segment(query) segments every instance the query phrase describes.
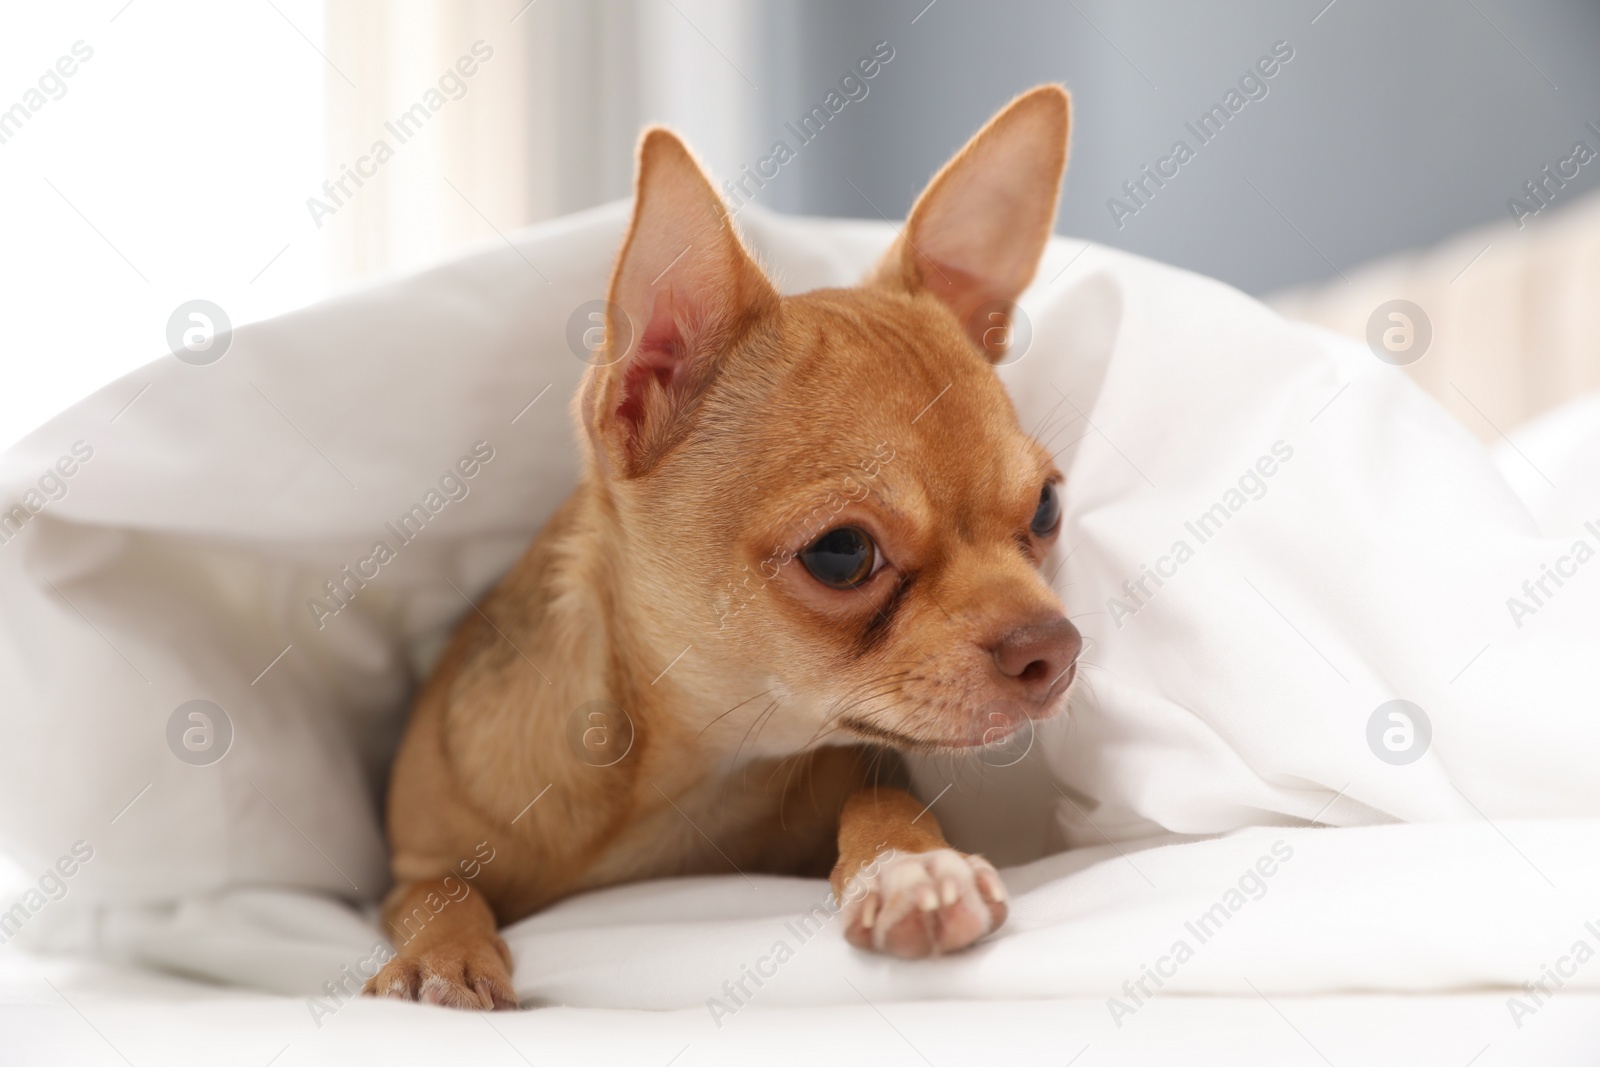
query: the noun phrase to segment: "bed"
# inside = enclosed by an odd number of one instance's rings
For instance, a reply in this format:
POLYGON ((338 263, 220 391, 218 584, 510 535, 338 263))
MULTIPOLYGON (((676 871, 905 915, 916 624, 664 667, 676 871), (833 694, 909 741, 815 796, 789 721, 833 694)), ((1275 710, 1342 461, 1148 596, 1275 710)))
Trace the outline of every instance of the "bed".
MULTIPOLYGON (((1069 238, 1052 242, 1002 374, 1024 421, 1059 454, 1069 488, 1062 544, 1047 570, 1087 638, 1085 682, 1068 715, 1006 750, 914 768, 954 843, 1004 864, 1016 904, 1006 929, 968 953, 921 964, 866 957, 842 943, 823 882, 733 874, 621 887, 567 901, 506 931, 526 1012, 481 1016, 353 997, 382 947, 372 907, 387 884, 379 798, 408 697, 462 611, 503 572, 575 478, 567 403, 585 366, 581 338, 627 217, 621 203, 568 218, 217 339, 203 357, 163 357, 65 411, 0 459, 0 666, 7 680, 0 843, 29 879, 0 902, 0 1058, 6 1062, 297 1063, 473 1058, 534 1062, 953 1062, 970 1058, 1062 1063, 1581 1063, 1600 1045, 1600 776, 1596 776, 1600 572, 1576 546, 1600 539, 1600 405, 1582 397, 1537 405, 1492 451, 1394 364, 1336 331, 1293 321, 1221 284, 1069 238), (418 504, 427 524, 353 597, 329 599, 332 582, 418 504), (464 454, 482 461, 464 494, 432 492, 464 454)), ((749 207, 739 223, 787 292, 852 282, 893 236, 888 225, 780 218, 749 207)))

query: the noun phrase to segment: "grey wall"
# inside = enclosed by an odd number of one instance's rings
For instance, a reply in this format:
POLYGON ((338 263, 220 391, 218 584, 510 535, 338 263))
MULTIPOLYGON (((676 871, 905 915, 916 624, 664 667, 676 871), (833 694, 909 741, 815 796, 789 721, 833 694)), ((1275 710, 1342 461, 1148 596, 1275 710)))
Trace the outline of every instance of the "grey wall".
MULTIPOLYGON (((891 42, 896 56, 871 83, 867 98, 847 105, 755 199, 783 211, 898 219, 931 173, 997 108, 1018 91, 1043 81, 1064 81, 1076 97, 1073 151, 1058 229, 1216 276, 1255 293, 1329 276, 1389 251, 1430 243, 1464 227, 1492 221, 1515 228, 1505 202, 1582 140, 1599 151, 1600 87, 1600 3, 1581 0, 1335 0, 1212 0, 1202 3, 1114 0, 940 0, 925 10, 926 0, 780 0, 762 5, 757 28, 762 96, 750 159, 766 153, 771 139, 796 140, 782 125, 820 103, 830 87, 879 40, 891 42), (1246 104, 1215 140, 1203 145, 1184 127, 1223 96, 1276 41, 1288 41, 1295 55, 1267 84, 1267 96, 1246 104), (1181 138, 1197 149, 1192 159, 1133 216, 1114 223, 1106 201, 1181 138)), ((1555 195, 1549 213, 1600 184, 1599 159, 1555 195)))

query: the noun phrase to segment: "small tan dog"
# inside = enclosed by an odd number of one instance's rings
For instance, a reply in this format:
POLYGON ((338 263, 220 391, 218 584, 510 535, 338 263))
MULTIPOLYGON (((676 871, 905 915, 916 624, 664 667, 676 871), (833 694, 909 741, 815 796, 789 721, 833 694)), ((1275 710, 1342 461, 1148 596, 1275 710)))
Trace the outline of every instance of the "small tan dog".
POLYGON ((1004 351, 996 320, 1031 280, 1050 233, 1067 151, 1070 101, 1060 86, 1043 86, 1012 101, 936 177, 914 206, 904 231, 864 285, 782 298, 736 237, 723 202, 677 137, 655 128, 641 139, 633 220, 611 280, 613 350, 588 371, 575 407, 588 457, 584 480, 493 593, 464 620, 419 696, 393 771, 387 816, 396 882, 383 911, 398 954, 367 984, 367 993, 480 1009, 516 1007, 509 952, 496 930, 574 893, 630 881, 702 873, 831 874, 850 944, 909 958, 962 949, 1005 921, 1007 896, 991 864, 948 847, 933 813, 905 791, 894 750, 949 752, 978 747, 1062 708, 1082 641, 1038 567, 1058 533, 1061 477, 1049 452, 1023 433, 991 362, 1004 351))

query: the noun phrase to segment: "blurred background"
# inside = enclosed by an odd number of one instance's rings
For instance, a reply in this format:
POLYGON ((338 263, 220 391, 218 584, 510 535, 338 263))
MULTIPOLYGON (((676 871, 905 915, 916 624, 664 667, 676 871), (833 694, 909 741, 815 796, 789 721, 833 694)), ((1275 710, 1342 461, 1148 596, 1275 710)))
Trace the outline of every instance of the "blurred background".
MULTIPOLYGON (((370 275, 426 265, 462 245, 629 194, 632 148, 641 124, 662 121, 682 131, 734 197, 785 212, 899 219, 934 169, 1014 93, 1043 81, 1063 81, 1075 95, 1073 146, 1059 230, 1211 275, 1258 295, 1352 278, 1365 263, 1470 233, 1438 256, 1435 273, 1495 277, 1491 262, 1600 184, 1600 6, 1595 0, 1209 0, 804 0, 227 0, 109 0, 69 5, 6 5, 0 21, 0 185, 8 218, 0 255, 1 446, 80 397, 166 351, 165 322, 177 304, 200 297, 221 304, 235 324, 277 314, 370 275)), ((1333 326, 1355 314, 1302 297, 1299 310, 1333 326)))

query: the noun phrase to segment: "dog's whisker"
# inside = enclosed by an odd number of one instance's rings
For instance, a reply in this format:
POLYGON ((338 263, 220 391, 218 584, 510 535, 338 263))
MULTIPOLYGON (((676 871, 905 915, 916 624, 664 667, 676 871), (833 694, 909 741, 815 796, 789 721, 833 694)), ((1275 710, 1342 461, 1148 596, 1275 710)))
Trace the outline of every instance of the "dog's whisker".
POLYGON ((712 726, 739 708, 773 691, 768 689, 743 700, 706 723, 697 734, 697 738, 703 735, 712 726))
MULTIPOLYGON (((1055 438, 1065 431, 1069 430, 1082 416, 1064 420, 1049 433, 1048 437, 1042 439, 1034 435, 1036 441, 1048 451, 1055 438)), ((1061 453, 1083 437, 1079 437, 1058 451, 1052 451, 1052 457, 1058 459, 1061 453)))
POLYGON ((752 732, 765 717, 773 713, 780 703, 781 699, 772 702, 755 716, 736 749, 733 759, 737 766, 745 744, 749 742, 752 732))
MULTIPOLYGON (((776 761, 766 783, 767 788, 771 789, 773 781, 781 771, 785 775, 782 786, 776 792, 780 800, 779 814, 781 823, 785 812, 784 803, 789 795, 795 774, 809 766, 810 752, 802 750, 776 761)), ((815 783, 813 778, 813 800, 815 783)))
POLYGON ((841 720, 872 701, 887 699, 898 695, 903 690, 904 678, 891 678, 868 684, 848 694, 848 699, 843 699, 833 707, 833 712, 828 721, 841 720))
POLYGON ((856 708, 870 701, 881 699, 897 694, 903 688, 901 683, 885 683, 866 692, 857 692, 849 702, 839 707, 840 716, 847 715, 856 708))
POLYGON ((1043 413, 1038 422, 1029 432, 1029 436, 1036 437, 1050 421, 1067 399, 1063 396, 1043 413))
POLYGON ((781 701, 774 701, 762 714, 757 717, 753 726, 753 733, 752 742, 759 741, 760 735, 766 724, 774 718, 781 701))

